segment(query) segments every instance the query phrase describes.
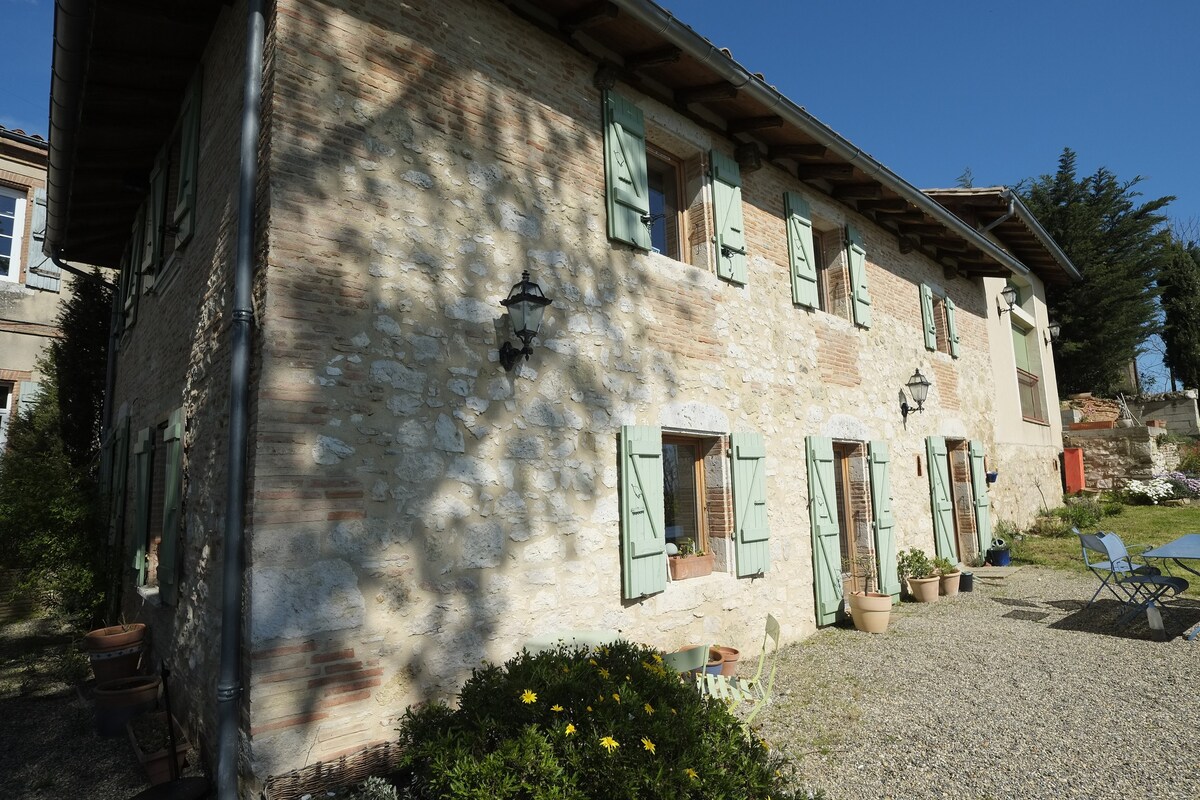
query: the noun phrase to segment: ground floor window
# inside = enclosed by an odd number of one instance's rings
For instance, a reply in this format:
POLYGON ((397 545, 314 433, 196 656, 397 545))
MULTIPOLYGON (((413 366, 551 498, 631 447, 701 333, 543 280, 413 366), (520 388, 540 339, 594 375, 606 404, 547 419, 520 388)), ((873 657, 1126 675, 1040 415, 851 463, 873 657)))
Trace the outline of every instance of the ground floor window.
POLYGON ((844 592, 879 590, 871 522, 870 481, 865 443, 836 441, 833 446, 834 458, 834 476, 838 518, 840 551, 842 555, 843 582, 844 592))

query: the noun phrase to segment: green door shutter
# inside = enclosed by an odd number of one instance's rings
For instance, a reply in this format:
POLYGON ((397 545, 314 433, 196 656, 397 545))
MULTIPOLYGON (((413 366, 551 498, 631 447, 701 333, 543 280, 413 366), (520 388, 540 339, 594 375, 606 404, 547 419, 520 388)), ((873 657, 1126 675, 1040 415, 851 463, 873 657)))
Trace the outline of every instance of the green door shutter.
POLYGON ((927 457, 936 555, 957 561, 957 551, 954 540, 955 532, 954 515, 946 444, 944 437, 932 436, 927 438, 927 457))
POLYGON ((787 230, 793 303, 815 309, 818 304, 818 290, 811 208, 807 200, 797 193, 787 191, 784 196, 787 221, 787 230))
POLYGON ((163 434, 163 441, 165 448, 165 469, 163 527, 159 549, 158 570, 158 581, 160 589, 160 597, 165 603, 174 604, 177 595, 178 581, 177 546, 181 517, 183 478, 182 464, 184 417, 182 408, 177 408, 170 416, 167 427, 163 434))
POLYGON ((605 167, 609 238, 627 243, 644 250, 651 249, 650 229, 647 223, 649 215, 649 196, 643 112, 633 103, 614 93, 606 92, 605 97, 605 167))
POLYGON ((137 585, 143 585, 146 580, 146 549, 148 538, 150 507, 152 488, 153 440, 154 428, 148 427, 139 431, 134 445, 135 463, 135 521, 131 544, 131 565, 137 574, 137 585))
POLYGON ((947 326, 947 333, 949 341, 949 351, 951 356, 955 358, 959 357, 959 338, 956 323, 956 306, 950 297, 945 297, 945 303, 947 326))
POLYGON ((891 595, 898 602, 900 587, 897 570, 897 558, 890 481, 890 454, 886 443, 873 441, 869 445, 869 457, 872 507, 874 515, 874 532, 877 561, 878 592, 891 595))
POLYGON ((988 491, 983 445, 976 441, 970 441, 969 446, 973 494, 976 516, 976 527, 979 539, 980 555, 985 554, 990 547, 992 538, 990 516, 990 500, 988 491))
POLYGON ((937 350, 936 337, 936 328, 934 312, 932 289, 927 284, 920 284, 920 300, 924 333, 924 342, 927 350, 932 351, 937 350))
POLYGON ((765 472, 766 467, 764 439, 760 433, 735 433, 730 436, 731 479, 734 509, 735 537, 735 552, 738 576, 743 577, 764 574, 769 566, 769 530, 766 505, 765 472))
POLYGON ((180 121, 180 159, 176 206, 171 212, 176 229, 176 248, 182 248, 193 234, 196 199, 200 129, 200 76, 198 72, 189 85, 186 95, 180 121))
POLYGON ((871 300, 869 296, 864 241, 860 231, 852 225, 847 225, 847 248, 853 303, 853 314, 855 323, 865 328, 871 327, 871 300))
POLYGON ((620 448, 620 502, 623 590, 625 599, 638 599, 664 590, 666 586, 665 539, 665 517, 661 430, 655 427, 625 426, 621 429, 620 448))
POLYGON ((815 605, 817 625, 827 625, 835 622, 842 611, 843 597, 839 523, 838 519, 832 438, 806 436, 806 446, 809 488, 809 511, 812 530, 815 605))
POLYGON ((746 284, 748 278, 740 177, 740 169, 735 160, 713 149, 710 153, 710 162, 712 166, 712 191, 716 237, 717 276, 741 285, 746 284))

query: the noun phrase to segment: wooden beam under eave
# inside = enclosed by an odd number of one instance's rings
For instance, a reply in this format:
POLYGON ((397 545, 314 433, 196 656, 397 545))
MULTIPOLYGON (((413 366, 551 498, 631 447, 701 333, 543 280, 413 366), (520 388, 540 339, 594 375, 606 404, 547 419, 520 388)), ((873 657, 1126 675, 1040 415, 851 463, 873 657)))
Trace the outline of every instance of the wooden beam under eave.
POLYGON ((852 177, 854 168, 849 164, 823 163, 803 163, 798 165, 796 170, 797 176, 800 180, 817 179, 848 179, 852 177))
POLYGON ((940 236, 932 236, 926 239, 930 243, 943 250, 960 253, 966 253, 970 248, 966 241, 940 236))
POLYGON ((676 90, 675 95, 676 101, 683 105, 711 100, 730 99, 735 98, 738 93, 737 87, 725 82, 716 83, 676 90))
POLYGON ((652 66, 657 66, 677 62, 682 55, 682 51, 676 47, 664 47, 638 52, 625 57, 624 65, 627 70, 636 71, 652 66))
POLYGON ((955 263, 955 265, 943 264, 943 274, 946 280, 952 280, 960 276, 959 264, 955 263))
POLYGON ((887 214, 900 214, 906 212, 911 206, 908 200, 901 198, 883 198, 879 199, 865 199, 858 202, 858 207, 860 212, 871 211, 887 214))
POLYGON ((615 18, 619 15, 619 8, 614 4, 603 0, 582 7, 577 11, 563 16, 558 22, 560 29, 567 33, 571 33, 594 26, 615 18))
POLYGON ((831 193, 835 198, 842 199, 870 199, 880 197, 882 193, 882 188, 879 184, 871 183, 849 183, 836 186, 831 193))
POLYGON ((815 159, 823 157, 828 149, 824 146, 817 144, 787 144, 768 147, 768 160, 793 159, 815 159))
POLYGON ((727 125, 727 131, 731 134, 741 133, 751 131, 782 126, 784 122, 782 118, 776 115, 769 115, 765 116, 748 117, 731 120, 727 125))
POLYGON ((916 224, 905 221, 899 221, 899 228, 902 233, 921 236, 933 236, 944 235, 946 231, 944 227, 938 225, 928 224, 916 224))

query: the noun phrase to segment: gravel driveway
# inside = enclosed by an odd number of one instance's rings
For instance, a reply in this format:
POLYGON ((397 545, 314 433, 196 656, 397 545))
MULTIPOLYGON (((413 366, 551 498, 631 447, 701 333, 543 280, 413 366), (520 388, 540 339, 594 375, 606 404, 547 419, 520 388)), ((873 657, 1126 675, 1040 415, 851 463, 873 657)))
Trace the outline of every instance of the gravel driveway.
POLYGON ((928 605, 904 604, 894 611, 888 633, 876 636, 833 628, 781 652, 773 702, 761 715, 764 736, 792 758, 811 786, 824 788, 831 798, 1156 798, 1200 798, 1200 731, 1200 641, 1188 642, 1178 635, 1183 625, 1200 622, 1200 604, 1185 600, 1166 624, 1171 638, 1165 642, 1141 620, 1120 633, 1111 629, 1118 608, 1112 600, 1081 610, 1097 585, 1093 577, 1028 566, 1001 580, 976 581, 976 591, 928 605))

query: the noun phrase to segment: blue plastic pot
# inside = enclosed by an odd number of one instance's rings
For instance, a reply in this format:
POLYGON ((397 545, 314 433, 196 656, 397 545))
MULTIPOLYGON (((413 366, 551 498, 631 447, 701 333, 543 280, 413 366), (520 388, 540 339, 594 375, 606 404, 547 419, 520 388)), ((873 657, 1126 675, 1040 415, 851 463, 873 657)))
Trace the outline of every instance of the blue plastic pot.
POLYGON ((987 560, 994 566, 1001 567, 1010 565, 1010 550, 1007 548, 997 550, 989 550, 987 554, 987 560))

